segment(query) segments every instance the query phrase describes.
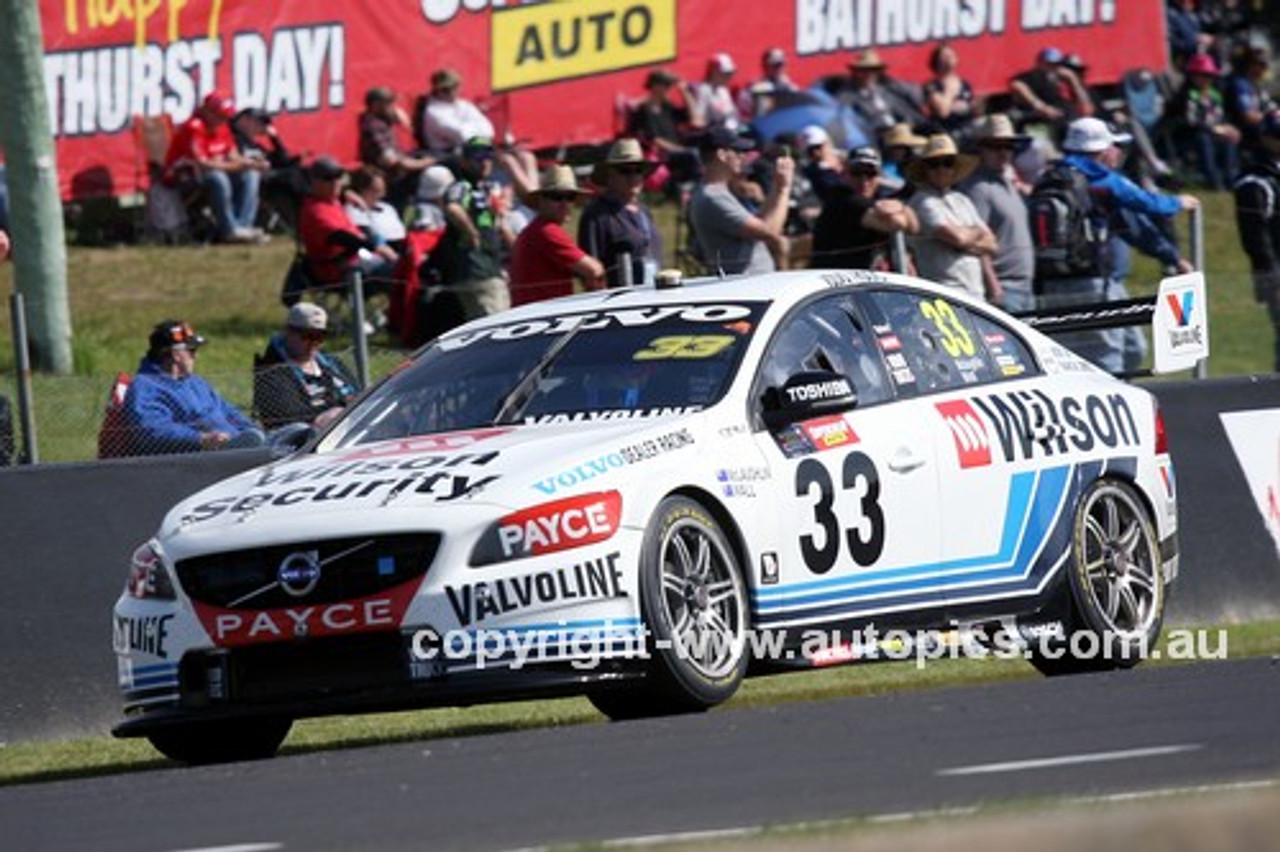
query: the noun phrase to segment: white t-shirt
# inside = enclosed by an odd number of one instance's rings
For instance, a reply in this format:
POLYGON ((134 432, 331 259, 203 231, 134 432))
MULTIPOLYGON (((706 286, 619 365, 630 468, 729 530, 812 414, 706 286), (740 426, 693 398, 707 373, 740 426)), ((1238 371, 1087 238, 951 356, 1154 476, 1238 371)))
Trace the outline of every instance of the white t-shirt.
POLYGON ((955 248, 939 239, 935 232, 943 225, 964 226, 984 225, 983 220, 968 197, 953 189, 942 194, 922 184, 912 196, 909 203, 916 213, 920 223, 920 233, 911 240, 920 277, 942 284, 960 287, 981 298, 984 294, 982 265, 979 257, 955 248))
POLYGON ((380 202, 372 208, 363 208, 346 204, 345 209, 353 224, 362 229, 367 229, 376 237, 380 237, 382 241, 391 242, 404 239, 406 234, 404 223, 394 208, 384 202, 380 202))
POLYGON ((424 134, 429 150, 435 153, 454 153, 468 140, 477 137, 494 138, 494 125, 474 103, 461 99, 446 101, 430 97, 424 109, 423 122, 424 134))

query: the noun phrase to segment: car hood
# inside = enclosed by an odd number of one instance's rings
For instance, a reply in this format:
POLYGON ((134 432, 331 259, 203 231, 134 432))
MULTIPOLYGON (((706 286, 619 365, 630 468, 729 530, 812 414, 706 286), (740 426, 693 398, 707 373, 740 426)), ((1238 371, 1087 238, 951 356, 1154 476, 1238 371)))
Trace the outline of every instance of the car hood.
POLYGON ((482 506, 518 509, 577 493, 617 487, 618 475, 632 464, 683 450, 695 443, 688 417, 500 427, 403 439, 321 453, 296 455, 224 480, 184 500, 169 512, 162 525, 161 538, 181 532, 205 539, 235 529, 278 527, 324 528, 336 534, 356 528, 399 527, 407 509, 420 529, 424 522, 423 512, 462 512, 482 506), (376 518, 385 512, 386 525, 376 518))

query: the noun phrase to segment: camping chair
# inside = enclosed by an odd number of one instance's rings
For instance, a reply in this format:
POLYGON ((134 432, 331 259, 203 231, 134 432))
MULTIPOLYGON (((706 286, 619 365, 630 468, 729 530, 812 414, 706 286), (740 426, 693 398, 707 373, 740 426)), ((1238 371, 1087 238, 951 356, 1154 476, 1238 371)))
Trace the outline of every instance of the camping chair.
POLYGON ((130 439, 132 430, 125 419, 124 401, 133 376, 125 372, 118 372, 109 392, 103 420, 98 436, 98 458, 103 459, 129 456, 139 454, 130 439))

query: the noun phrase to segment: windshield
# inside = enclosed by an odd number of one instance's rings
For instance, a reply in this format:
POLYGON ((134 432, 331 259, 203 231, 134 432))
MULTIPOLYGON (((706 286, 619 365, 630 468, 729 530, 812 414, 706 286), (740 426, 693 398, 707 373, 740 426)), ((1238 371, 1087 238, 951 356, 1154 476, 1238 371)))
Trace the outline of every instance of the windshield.
POLYGON ((410 365, 378 388, 324 439, 324 450, 412 436, 509 423, 541 424, 612 418, 659 416, 697 410, 715 403, 729 386, 764 306, 763 302, 734 304, 680 305, 598 311, 509 324, 444 336, 410 365))

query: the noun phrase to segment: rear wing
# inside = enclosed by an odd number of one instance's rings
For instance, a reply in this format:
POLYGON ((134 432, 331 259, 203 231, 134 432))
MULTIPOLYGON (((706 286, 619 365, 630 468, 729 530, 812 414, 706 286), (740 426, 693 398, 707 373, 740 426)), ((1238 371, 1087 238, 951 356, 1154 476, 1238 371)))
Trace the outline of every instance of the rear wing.
POLYGON ((1203 272, 1193 272, 1163 279, 1155 297, 1041 310, 1016 315, 1026 324, 1045 334, 1127 327, 1135 325, 1152 325, 1153 365, 1151 369, 1121 374, 1125 378, 1195 369, 1209 357, 1209 335, 1206 290, 1203 272))

